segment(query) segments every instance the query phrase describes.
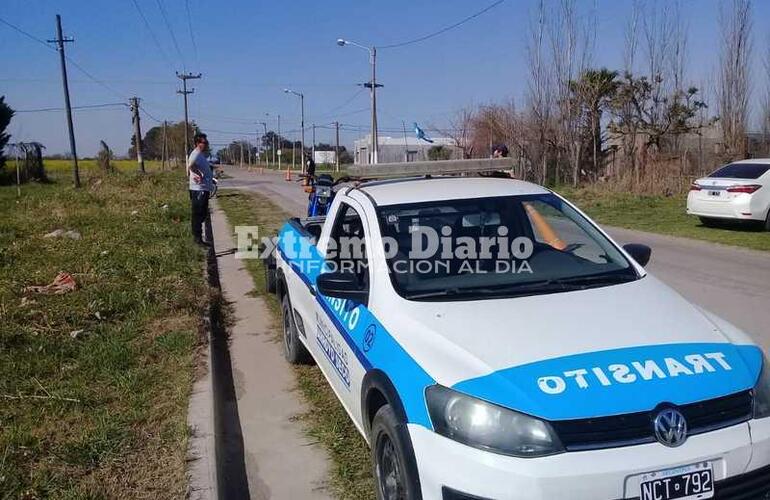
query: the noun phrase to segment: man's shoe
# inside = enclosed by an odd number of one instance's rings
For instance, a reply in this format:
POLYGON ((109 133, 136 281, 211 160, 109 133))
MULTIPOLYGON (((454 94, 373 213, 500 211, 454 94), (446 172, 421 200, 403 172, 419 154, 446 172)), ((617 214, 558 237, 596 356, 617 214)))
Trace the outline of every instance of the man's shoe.
POLYGON ((201 239, 197 238, 194 240, 196 244, 203 247, 207 247, 207 248, 211 246, 211 244, 201 239))

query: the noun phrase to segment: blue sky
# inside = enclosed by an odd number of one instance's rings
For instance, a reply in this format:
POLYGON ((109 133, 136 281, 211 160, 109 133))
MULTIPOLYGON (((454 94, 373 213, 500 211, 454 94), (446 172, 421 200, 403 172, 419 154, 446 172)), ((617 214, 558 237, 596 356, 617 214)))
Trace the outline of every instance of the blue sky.
MULTIPOLYGON (((368 54, 354 47, 338 47, 334 41, 340 36, 368 45, 384 45, 412 39, 455 22, 493 2, 489 1, 318 0, 272 1, 136 0, 160 43, 158 48, 131 0, 88 2, 80 0, 2 0, 1 17, 41 39, 54 38, 54 14, 62 14, 65 33, 77 40, 67 47, 69 56, 112 90, 93 83, 73 67, 69 68, 73 106, 124 101, 133 94, 142 98, 145 109, 156 119, 181 120, 183 112, 174 71, 202 72, 203 79, 192 82, 191 115, 215 144, 254 135, 260 121, 268 120, 269 128, 276 128, 275 117, 281 114, 283 131, 299 128, 299 100, 281 91, 286 86, 306 94, 306 141, 310 142, 310 124, 340 123, 369 126, 369 97, 356 84, 369 79, 368 54), (160 13, 159 3, 166 9, 180 55, 160 13), (189 3, 193 38, 190 34, 185 3, 189 3)), ((513 98, 522 105, 528 74, 525 52, 527 28, 537 0, 507 0, 489 12, 453 30, 425 42, 378 52, 378 80, 386 86, 378 93, 379 125, 386 129, 401 128, 401 122, 443 126, 455 110, 463 106, 513 98)), ((11 106, 20 110, 63 106, 58 54, 0 24, 0 47, 5 69, 0 77, 0 93, 11 106)), ((713 81, 712 73, 718 61, 718 0, 682 0, 682 12, 689 29, 688 77, 696 84, 713 81)), ((132 131, 129 110, 116 108, 75 112, 75 126, 80 156, 94 154, 102 138, 120 155, 126 152, 132 131)), ((595 64, 612 68, 620 67, 624 27, 632 4, 625 0, 584 0, 581 9, 596 8, 598 24, 595 64)), ((63 112, 19 113, 9 128, 14 140, 39 140, 52 153, 67 151, 66 120, 63 112)), ((767 46, 765 35, 756 29, 770 13, 770 2, 756 2, 754 6, 756 60, 767 46)), ((317 141, 333 142, 332 129, 317 129, 317 141)), ((343 142, 349 144, 360 134, 350 131, 343 133, 343 142)), ((144 131, 154 123, 148 116, 143 116, 144 131)), ((757 95, 762 86, 757 79, 753 89, 757 95)), ((757 77, 762 66, 755 64, 757 77)))

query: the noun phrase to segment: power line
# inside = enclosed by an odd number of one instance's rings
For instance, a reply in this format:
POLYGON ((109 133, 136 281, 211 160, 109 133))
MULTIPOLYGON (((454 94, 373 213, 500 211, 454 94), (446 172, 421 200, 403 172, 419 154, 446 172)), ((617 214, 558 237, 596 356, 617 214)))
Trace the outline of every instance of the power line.
MULTIPOLYGON (((121 106, 126 106, 126 103, 105 103, 103 104, 96 104, 88 105, 74 106, 70 109, 76 110, 93 109, 116 107, 121 106)), ((31 113, 42 112, 63 111, 66 109, 62 107, 50 107, 48 108, 44 108, 21 110, 14 110, 14 113, 31 113)))
POLYGON ((174 32, 170 23, 167 16, 166 11, 162 4, 161 0, 155 0, 158 6, 165 24, 172 39, 175 48, 182 62, 183 67, 186 71, 186 65, 184 57, 182 51, 181 51, 174 32))
POLYGON ((50 50, 56 50, 43 40, 38 38, 31 34, 5 20, 2 18, 0 18, 0 23, 2 23, 25 36, 38 43, 44 46, 50 50))
POLYGON ((333 114, 337 111, 345 107, 356 99, 360 95, 367 89, 361 88, 349 98, 347 99, 341 104, 322 114, 317 117, 319 118, 329 116, 333 114))
POLYGON ((193 46, 196 61, 196 65, 200 66, 198 55, 198 51, 192 27, 189 0, 185 0, 185 6, 187 18, 189 35, 193 46))
MULTIPOLYGON (((88 78, 112 93, 122 98, 126 97, 117 91, 102 81, 99 80, 91 74, 70 57, 65 55, 66 60, 88 78)), ((58 50, 52 47, 42 39, 38 38, 17 26, 9 22, 4 19, 0 18, 0 23, 1 23, 11 28, 19 33, 51 50, 55 51, 58 50)))
POLYGON ((171 60, 163 48, 149 22, 140 7, 136 0, 132 0, 135 8, 143 21, 146 28, 150 34, 156 46, 166 61, 170 66, 174 66, 171 60))
POLYGON ((400 47, 421 42, 439 35, 458 27, 467 22, 485 13, 505 1, 506 0, 497 0, 497 1, 483 9, 465 18, 458 22, 432 33, 410 40, 394 44, 386 45, 376 47, 379 49, 387 49, 400 47))

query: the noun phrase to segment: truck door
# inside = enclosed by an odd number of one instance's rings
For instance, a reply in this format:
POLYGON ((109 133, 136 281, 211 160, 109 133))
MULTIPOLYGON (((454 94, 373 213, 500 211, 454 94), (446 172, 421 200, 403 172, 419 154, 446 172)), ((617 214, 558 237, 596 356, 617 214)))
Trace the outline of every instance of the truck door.
MULTIPOLYGON (((354 350, 354 344, 350 334, 356 327, 366 312, 366 304, 357 304, 349 300, 326 297, 318 292, 316 307, 315 339, 309 339, 316 358, 338 396, 359 427, 361 420, 360 394, 362 381, 366 371, 358 350, 354 350)), ((368 238, 370 234, 365 219, 360 216, 364 209, 354 201, 349 199, 341 202, 325 247, 322 252, 325 256, 326 270, 349 271, 355 273, 360 283, 368 286, 370 279, 368 238)))

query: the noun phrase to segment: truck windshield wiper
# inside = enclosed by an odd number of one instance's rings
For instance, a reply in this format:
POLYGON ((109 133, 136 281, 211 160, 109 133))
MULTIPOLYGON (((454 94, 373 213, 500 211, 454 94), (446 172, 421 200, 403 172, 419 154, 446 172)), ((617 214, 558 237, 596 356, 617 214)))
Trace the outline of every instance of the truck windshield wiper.
POLYGON ((487 298, 498 297, 510 297, 540 293, 546 293, 554 291, 564 291, 584 288, 581 286, 574 285, 567 283, 562 283, 552 280, 544 280, 542 281, 530 282, 514 285, 510 285, 499 287, 481 287, 459 288, 455 287, 442 290, 435 290, 410 294, 404 297, 411 300, 420 299, 426 299, 446 297, 451 299, 465 297, 483 297, 487 298))
POLYGON ((433 290, 422 292, 418 292, 406 295, 407 299, 413 300, 439 298, 447 298, 451 299, 465 297, 483 297, 487 298, 500 297, 513 297, 563 291, 582 290, 592 285, 622 283, 637 280, 636 276, 625 274, 607 274, 603 275, 576 276, 572 277, 529 282, 498 287, 479 287, 463 288, 453 287, 441 290, 433 290))
POLYGON ((637 280, 639 276, 628 274, 598 274, 600 275, 577 276, 572 277, 550 280, 556 283, 576 285, 611 284, 628 282, 637 280))

